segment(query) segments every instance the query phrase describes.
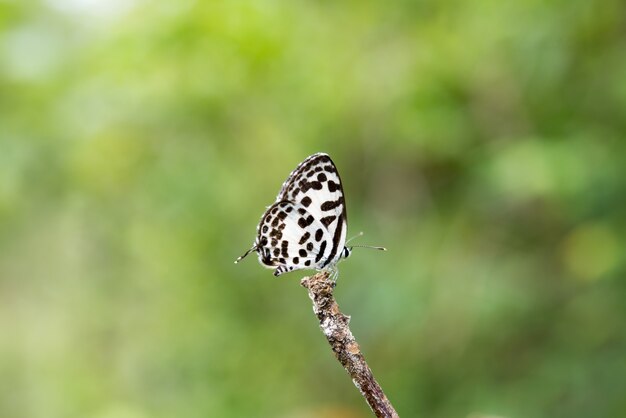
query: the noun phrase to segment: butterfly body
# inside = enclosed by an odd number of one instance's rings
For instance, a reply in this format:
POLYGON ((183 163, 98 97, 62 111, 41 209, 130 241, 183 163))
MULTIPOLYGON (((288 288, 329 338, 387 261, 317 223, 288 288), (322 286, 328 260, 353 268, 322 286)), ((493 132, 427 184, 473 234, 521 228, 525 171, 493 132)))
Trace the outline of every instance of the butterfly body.
POLYGON ((267 208, 257 228, 257 235, 251 249, 238 259, 237 263, 252 251, 258 252, 259 262, 266 267, 274 269, 274 276, 299 269, 334 270, 337 263, 351 254, 351 248, 346 247, 347 218, 344 195, 341 180, 336 166, 326 153, 317 153, 310 156, 298 165, 283 184, 274 204, 267 208))

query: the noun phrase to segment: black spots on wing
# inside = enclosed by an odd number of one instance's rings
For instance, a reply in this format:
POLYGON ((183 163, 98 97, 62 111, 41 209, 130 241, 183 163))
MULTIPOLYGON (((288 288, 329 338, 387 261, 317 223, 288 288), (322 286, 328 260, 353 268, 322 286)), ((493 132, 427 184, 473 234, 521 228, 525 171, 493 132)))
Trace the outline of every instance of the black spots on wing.
POLYGON ((308 251, 312 251, 314 247, 312 242, 309 242, 306 247, 308 251))
POLYGON ((334 216, 329 216, 321 218, 321 223, 325 225, 327 228, 336 218, 336 216, 332 215, 334 216))
POLYGON ((274 257, 279 257, 280 253, 280 249, 278 248, 274 248, 273 253, 274 257))
POLYGON ((314 160, 316 159, 311 159, 311 160, 301 165, 299 170, 296 171, 298 171, 301 173, 302 173, 308 170, 314 163, 314 160))
POLYGON ((311 198, 307 196, 305 196, 300 202, 303 206, 308 207, 312 202, 311 198))
POLYGON ((302 192, 305 193, 307 192, 310 187, 309 183, 304 179, 300 181, 298 185, 302 192))
MULTIPOLYGON (((291 184, 288 190, 291 194, 291 196, 295 198, 301 190, 304 194, 311 188, 311 184, 305 178, 312 178, 315 174, 324 171, 328 166, 332 169, 328 171, 332 173, 336 171, 330 159, 327 155, 317 155, 309 160, 305 160, 296 168, 291 176, 287 181, 291 180, 291 184), (298 182, 297 187, 295 180, 300 178, 304 178, 298 182)), ((318 179, 319 182, 326 181, 318 179)))
POLYGON ((299 263, 299 259, 298 257, 294 257, 292 261, 293 261, 294 264, 298 264, 299 263))
POLYGON ((333 165, 332 164, 328 164, 323 167, 324 171, 328 172, 329 173, 335 173, 337 171, 333 165))
POLYGON ((319 155, 306 162, 308 163, 304 166, 302 171, 307 170, 313 167, 317 168, 321 166, 322 164, 331 162, 330 158, 326 155, 319 155))
POLYGON ((268 238, 264 236, 262 237, 261 238, 259 243, 261 247, 262 247, 266 246, 268 242, 268 238))
POLYGON ((305 228, 310 225, 314 221, 314 217, 311 215, 309 215, 309 216, 305 218, 303 217, 298 219, 298 224, 301 228, 305 228))
POLYGON ((315 236, 315 240, 319 242, 322 239, 323 235, 323 230, 320 228, 319 227, 316 231, 315 236))
MULTIPOLYGON (((288 242, 287 240, 283 240, 281 243, 281 253, 283 257, 288 258, 288 242)), ((284 261, 283 261, 280 263, 284 263, 284 261)))
POLYGON ((286 260, 285 258, 279 258, 279 261, 281 264, 285 264, 286 260))
POLYGON ((269 251, 263 253, 261 258, 261 262, 265 265, 271 266, 272 265, 271 256, 269 252, 269 251))
POLYGON ((329 211, 334 209, 342 204, 343 204, 343 197, 339 197, 337 200, 333 201, 327 201, 323 203, 320 207, 322 211, 329 211))
POLYGON ((283 211, 279 211, 281 212, 278 212, 277 217, 281 219, 282 220, 283 220, 287 217, 287 213, 283 211))
POLYGON ((302 249, 299 250, 299 255, 302 257, 307 257, 308 254, 306 250, 302 249))
POLYGON ((265 225, 262 228, 262 232, 265 233, 267 233, 269 228, 267 227, 269 226, 265 225))
POLYGON ((323 241, 320 247, 320 250, 315 259, 315 262, 318 263, 322 257, 326 248, 327 244, 326 241, 323 241))
POLYGON ((288 213, 292 212, 293 208, 292 206, 287 206, 285 210, 288 213))
POLYGON ((330 179, 327 183, 328 188, 329 192, 333 193, 339 190, 340 189, 340 185, 337 183, 331 180, 330 179))
POLYGON ((307 242, 307 241, 310 237, 310 232, 305 232, 302 236, 299 241, 299 245, 302 245, 307 242))
POLYGON ((271 224, 271 226, 275 228, 276 227, 277 227, 279 222, 279 218, 277 217, 275 218, 274 218, 271 224))
POLYGON ((271 246, 274 247, 276 247, 278 244, 278 240, 276 238, 272 238, 271 242, 271 246))
POLYGON ((323 186, 321 182, 319 181, 314 181, 310 183, 309 183, 311 188, 315 190, 321 190, 323 186))
POLYGON ((306 260, 304 264, 306 265, 304 266, 308 266, 306 267, 310 266, 311 262, 311 260, 306 260))
POLYGON ((304 209, 302 208, 299 208, 298 211, 299 214, 302 215, 306 214, 308 212, 304 209))
POLYGON ((276 214, 277 210, 278 212, 278 207, 275 206, 271 211, 270 213, 272 214, 276 214))
MULTIPOLYGON (((322 190, 324 184, 321 184, 327 180, 327 176, 323 173, 319 173, 316 181, 309 182, 306 178, 301 180, 298 185, 303 193, 305 193, 310 189, 318 190, 322 190)), ((311 171, 305 175, 307 175, 307 177, 312 178, 315 172, 311 171)))
POLYGON ((282 238, 283 234, 280 229, 272 229, 270 232, 269 236, 278 240, 279 240, 282 238))
POLYGON ((286 223, 283 223, 278 226, 278 230, 282 231, 283 230, 285 229, 286 225, 286 223))

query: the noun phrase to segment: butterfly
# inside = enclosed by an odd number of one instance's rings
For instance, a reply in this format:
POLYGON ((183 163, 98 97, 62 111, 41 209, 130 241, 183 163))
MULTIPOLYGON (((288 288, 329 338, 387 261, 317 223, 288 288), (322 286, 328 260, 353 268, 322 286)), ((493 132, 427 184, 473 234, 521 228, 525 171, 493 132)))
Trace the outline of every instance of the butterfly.
MULTIPOLYGON (((346 247, 347 217, 345 199, 339 172, 330 157, 324 153, 317 153, 308 157, 295 168, 283 184, 274 204, 267 208, 257 227, 257 235, 252 247, 234 262, 238 263, 254 250, 258 253, 259 261, 263 266, 274 270, 274 276, 301 269, 329 270, 335 279, 337 272, 336 265, 341 259, 350 257, 353 247, 346 247)), ((383 250, 384 247, 368 247, 383 250)))

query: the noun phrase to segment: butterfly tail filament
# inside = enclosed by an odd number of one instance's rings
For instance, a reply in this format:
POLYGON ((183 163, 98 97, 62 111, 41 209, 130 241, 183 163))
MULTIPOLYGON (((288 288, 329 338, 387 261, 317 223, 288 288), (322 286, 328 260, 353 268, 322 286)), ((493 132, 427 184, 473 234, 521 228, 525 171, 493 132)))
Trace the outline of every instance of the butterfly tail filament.
POLYGON ((256 244, 248 250, 242 255, 236 259, 234 263, 237 264, 252 252, 257 250, 257 248, 256 244))

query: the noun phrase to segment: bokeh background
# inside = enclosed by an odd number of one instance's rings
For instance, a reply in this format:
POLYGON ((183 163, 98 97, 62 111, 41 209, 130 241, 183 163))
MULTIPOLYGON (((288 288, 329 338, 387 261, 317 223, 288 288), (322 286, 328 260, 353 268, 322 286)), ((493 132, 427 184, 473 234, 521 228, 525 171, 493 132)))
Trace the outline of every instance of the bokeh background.
POLYGON ((369 417, 370 411, 323 340, 298 272, 275 278, 251 257, 237 266, 232 261, 251 244, 259 217, 295 165, 313 152, 329 152, 343 176, 352 235, 365 230, 361 243, 388 246, 387 254, 360 250, 343 263, 336 295, 375 374, 402 417, 626 417, 626 141, 626 3, 620 0, 580 1, 305 1, 0 0, 0 416, 9 418, 286 417, 369 417))

